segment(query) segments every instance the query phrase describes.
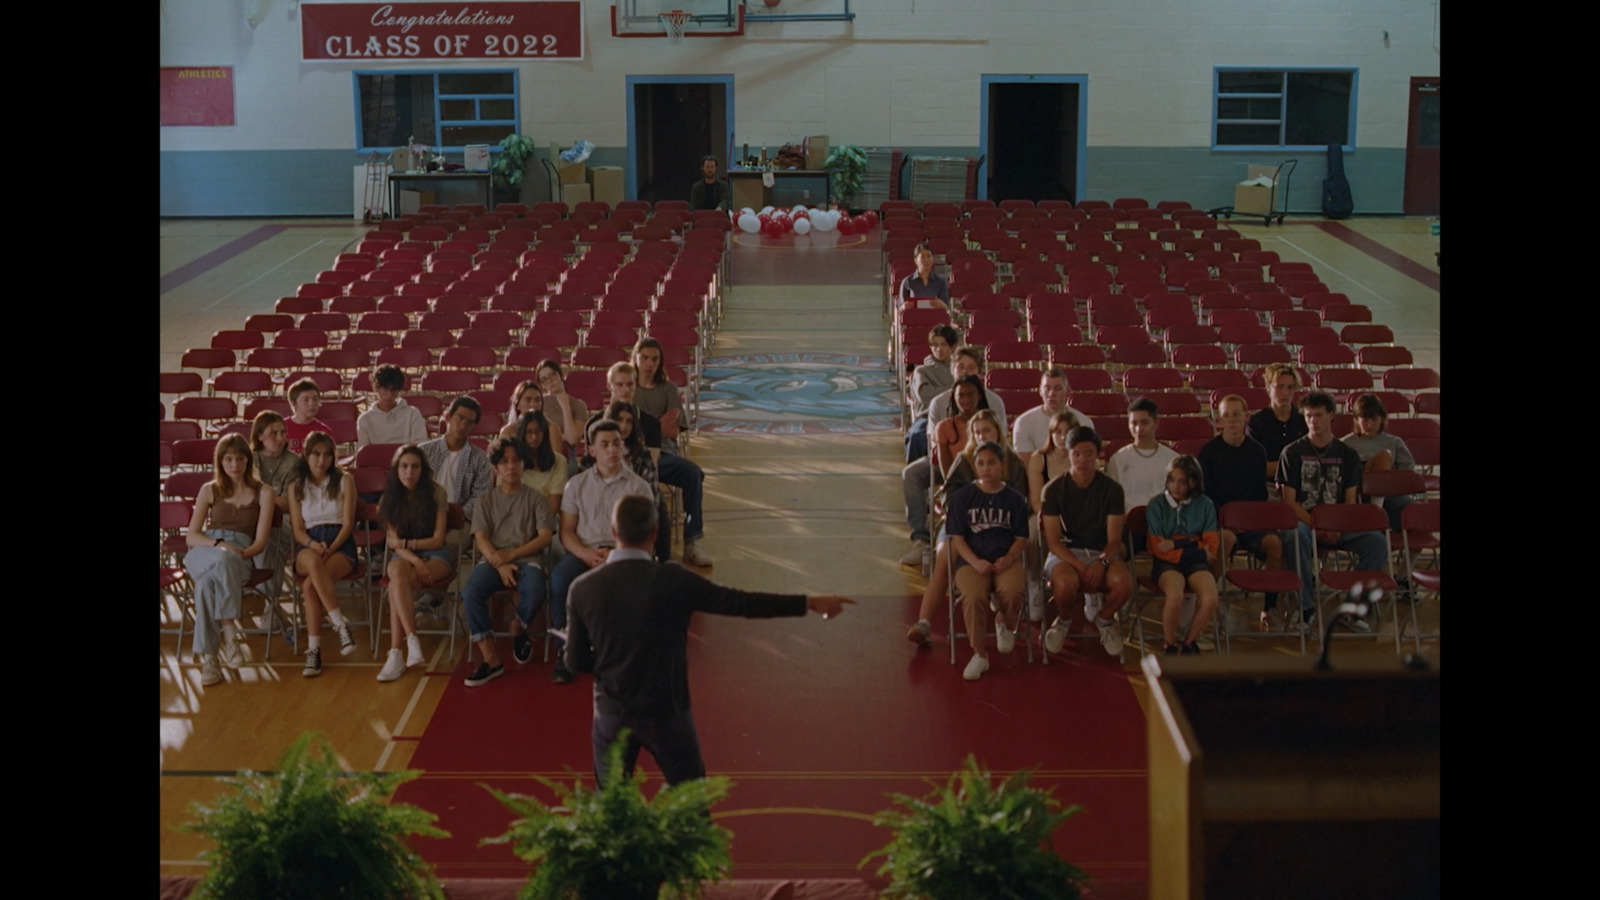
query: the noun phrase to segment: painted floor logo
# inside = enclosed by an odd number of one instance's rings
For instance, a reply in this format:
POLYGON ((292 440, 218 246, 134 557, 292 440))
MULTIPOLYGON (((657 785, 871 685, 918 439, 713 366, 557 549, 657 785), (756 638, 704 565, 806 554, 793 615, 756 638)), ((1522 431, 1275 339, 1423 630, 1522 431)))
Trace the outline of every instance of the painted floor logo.
POLYGON ((707 383, 700 393, 699 410, 701 432, 744 434, 843 434, 899 430, 898 396, 887 358, 825 353, 790 353, 786 354, 749 354, 714 357, 703 362, 703 373, 707 383))

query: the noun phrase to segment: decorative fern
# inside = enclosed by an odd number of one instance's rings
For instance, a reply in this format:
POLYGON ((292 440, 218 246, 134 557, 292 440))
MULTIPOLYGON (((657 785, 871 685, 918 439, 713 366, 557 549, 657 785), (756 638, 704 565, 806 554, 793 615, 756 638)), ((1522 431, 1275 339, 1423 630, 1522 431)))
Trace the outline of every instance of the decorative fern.
POLYGON ((860 191, 867 166, 867 155, 861 147, 854 145, 840 145, 832 149, 825 161, 823 167, 829 173, 832 198, 839 206, 848 208, 851 202, 860 191))
POLYGON ((1056 854, 1050 844, 1051 833, 1063 822, 1082 810, 1076 805, 1063 809, 1051 792, 1028 787, 1032 770, 1020 770, 993 786, 991 773, 982 769, 971 755, 960 770, 952 774, 947 784, 920 799, 897 793, 890 798, 904 810, 892 808, 879 813, 873 824, 895 830, 891 843, 862 859, 861 866, 880 856, 884 860, 876 872, 892 879, 882 896, 896 900, 962 900, 981 897, 987 900, 1077 900, 1087 879, 1085 873, 1056 854))
POLYGON ((422 774, 413 770, 390 773, 344 773, 324 735, 309 732, 301 735, 282 757, 277 774, 245 771, 220 781, 236 789, 210 806, 194 804, 196 820, 182 826, 182 830, 208 836, 217 846, 203 854, 212 864, 194 892, 196 898, 342 897, 347 898, 444 898, 430 867, 406 840, 413 835, 441 838, 450 836, 433 825, 437 817, 415 805, 387 803, 396 788, 422 774))
POLYGON ((528 796, 504 793, 482 785, 518 817, 505 834, 483 839, 482 844, 510 843, 515 856, 537 866, 518 896, 524 900, 564 900, 600 898, 656 897, 663 884, 674 897, 700 897, 702 883, 724 878, 732 862, 727 848, 732 833, 712 823, 709 809, 725 797, 732 783, 727 778, 715 777, 662 788, 647 802, 640 787, 641 775, 623 776, 622 754, 627 732, 622 733, 608 751, 606 784, 597 790, 587 787, 578 776, 569 785, 538 777, 537 781, 557 794, 558 804, 549 805, 528 796))

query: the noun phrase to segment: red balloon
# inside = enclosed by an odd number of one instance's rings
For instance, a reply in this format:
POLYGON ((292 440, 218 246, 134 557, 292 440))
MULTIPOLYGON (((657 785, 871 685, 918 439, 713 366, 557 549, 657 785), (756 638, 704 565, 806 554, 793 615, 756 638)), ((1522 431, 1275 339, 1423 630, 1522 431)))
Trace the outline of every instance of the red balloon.
POLYGON ((853 222, 856 231, 863 233, 871 229, 872 225, 866 214, 861 214, 853 217, 853 222))
POLYGON ((764 226, 771 221, 772 217, 770 213, 760 213, 757 217, 759 222, 764 226))
POLYGON ((853 218, 843 215, 838 219, 837 228, 840 234, 845 235, 852 235, 857 230, 853 218))
POLYGON ((784 233, 782 225, 775 220, 770 220, 763 225, 763 231, 767 236, 775 238, 782 237, 784 233))
POLYGON ((876 227, 879 222, 879 214, 875 211, 870 210, 864 213, 864 214, 868 220, 869 227, 876 227))
POLYGON ((809 220, 810 214, 808 210, 801 210, 793 214, 793 218, 799 219, 803 218, 809 220))

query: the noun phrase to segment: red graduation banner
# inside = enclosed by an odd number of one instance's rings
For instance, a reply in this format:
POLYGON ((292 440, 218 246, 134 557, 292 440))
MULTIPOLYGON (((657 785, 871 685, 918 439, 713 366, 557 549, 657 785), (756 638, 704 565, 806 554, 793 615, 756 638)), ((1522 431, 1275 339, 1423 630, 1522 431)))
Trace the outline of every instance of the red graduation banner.
POLYGON ((302 31, 302 61, 359 60, 363 61, 474 60, 584 60, 584 26, 582 0, 531 0, 527 2, 431 2, 348 3, 302 3, 299 8, 302 31))

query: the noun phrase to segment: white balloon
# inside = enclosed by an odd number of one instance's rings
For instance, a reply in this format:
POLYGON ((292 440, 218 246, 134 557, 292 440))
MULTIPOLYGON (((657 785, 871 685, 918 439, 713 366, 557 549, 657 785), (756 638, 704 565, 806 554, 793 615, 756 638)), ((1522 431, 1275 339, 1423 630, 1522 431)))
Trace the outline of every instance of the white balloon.
POLYGON ((807 210, 806 206, 802 204, 797 205, 793 208, 793 212, 796 213, 803 212, 807 210))
POLYGON ((770 205, 763 207, 759 212, 761 214, 768 214, 773 213, 774 207, 770 205))
POLYGON ((749 207, 745 207, 740 210, 740 215, 753 215, 755 211, 749 207))
POLYGON ((835 228, 835 223, 831 216, 825 212, 819 212, 809 220, 812 227, 817 231, 826 233, 831 231, 835 228))
POLYGON ((747 212, 739 218, 738 225, 743 232, 752 234, 760 231, 760 223, 756 216, 747 212))
POLYGON ((812 227, 811 222, 806 218, 803 217, 793 220, 793 229, 796 234, 800 235, 804 235, 808 234, 812 227))

